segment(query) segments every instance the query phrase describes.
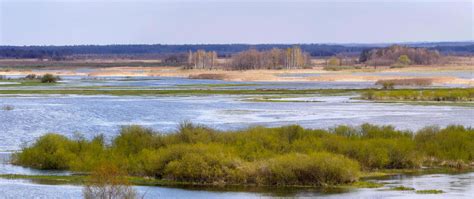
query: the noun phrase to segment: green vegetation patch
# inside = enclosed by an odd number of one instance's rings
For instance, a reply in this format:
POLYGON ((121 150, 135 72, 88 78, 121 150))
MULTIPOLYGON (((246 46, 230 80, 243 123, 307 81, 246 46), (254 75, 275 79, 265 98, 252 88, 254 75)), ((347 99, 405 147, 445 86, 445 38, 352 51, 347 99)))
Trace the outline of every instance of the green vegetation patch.
POLYGON ((240 87, 253 86, 257 86, 260 84, 185 84, 181 85, 176 85, 179 87, 218 87, 240 87))
POLYGON ((411 187, 399 186, 390 188, 391 190, 402 191, 414 191, 415 189, 411 187))
POLYGON ((456 102, 467 102, 474 101, 474 88, 450 88, 446 89, 407 89, 385 90, 368 90, 363 92, 361 96, 362 99, 370 100, 391 101, 420 101, 443 102, 447 101, 456 102))
POLYGON ((125 90, 113 89, 105 90, 83 89, 56 89, 52 90, 0 90, 0 94, 11 94, 9 95, 18 94, 61 94, 65 95, 69 94, 82 95, 115 95, 119 96, 128 95, 256 95, 295 94, 329 94, 349 92, 355 91, 350 89, 327 89, 305 90, 287 90, 283 89, 269 90, 262 89, 252 90, 217 90, 205 89, 173 90, 133 90, 129 89, 125 90))
POLYGON ((380 183, 369 181, 358 181, 349 185, 351 186, 349 187, 356 188, 379 188, 384 186, 385 185, 380 183))
POLYGON ((445 192, 441 190, 440 190, 417 190, 416 193, 419 194, 440 194, 445 192))
MULTIPOLYGON (((55 169, 88 172, 105 163, 115 165, 131 176, 183 183, 219 185, 303 186, 328 186, 347 185, 358 181, 361 176, 367 177, 362 171, 407 170, 419 168, 423 165, 435 165, 462 169, 472 161, 474 156, 474 129, 458 126, 449 126, 445 128, 428 127, 415 132, 397 130, 392 126, 379 126, 367 124, 356 127, 342 125, 328 130, 316 129, 306 129, 296 125, 275 128, 253 127, 236 131, 221 131, 203 126, 184 123, 176 133, 162 133, 138 126, 127 126, 122 128, 119 135, 112 140, 111 144, 105 144, 104 136, 100 135, 90 140, 78 137, 70 138, 56 134, 46 134, 13 155, 13 164, 42 169, 55 169)), ((354 184, 360 186, 364 184, 354 184)))

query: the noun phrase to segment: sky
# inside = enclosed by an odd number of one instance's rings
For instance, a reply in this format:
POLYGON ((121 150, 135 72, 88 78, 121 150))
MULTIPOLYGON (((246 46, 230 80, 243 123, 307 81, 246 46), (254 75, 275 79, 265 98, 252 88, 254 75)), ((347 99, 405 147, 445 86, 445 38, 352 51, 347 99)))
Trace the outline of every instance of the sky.
POLYGON ((70 45, 93 44, 212 44, 235 43, 257 44, 266 43, 375 43, 457 41, 472 41, 474 32, 473 15, 474 9, 473 0, 436 1, 432 0, 337 0, 333 1, 315 0, 227 0, 154 0, 10 0, 0 0, 0 45, 70 45))

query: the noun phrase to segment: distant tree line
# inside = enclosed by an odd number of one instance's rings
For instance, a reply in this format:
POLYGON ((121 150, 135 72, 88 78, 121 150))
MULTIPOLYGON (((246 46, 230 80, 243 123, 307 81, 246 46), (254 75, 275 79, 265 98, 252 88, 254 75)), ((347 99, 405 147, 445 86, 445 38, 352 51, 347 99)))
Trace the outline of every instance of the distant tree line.
MULTIPOLYGON (((259 51, 268 51, 274 48, 283 49, 292 48, 293 44, 259 44, 255 45, 245 44, 210 44, 188 45, 167 45, 155 44, 153 45, 84 45, 62 46, 0 46, 0 58, 27 58, 44 59, 59 60, 90 57, 119 57, 132 58, 136 56, 150 58, 165 58, 170 56, 170 61, 177 60, 186 56, 189 51, 195 52, 199 50, 210 51, 215 51, 219 57, 230 57, 234 54, 251 49, 259 51), (179 57, 171 57, 174 55, 179 57)), ((339 55, 358 55, 363 51, 385 46, 377 44, 349 44, 345 45, 325 44, 299 44, 300 49, 306 52, 313 57, 327 57, 339 55)), ((441 53, 470 55, 474 54, 474 46, 473 42, 440 42, 438 43, 421 43, 409 44, 406 46, 415 47, 425 47, 433 50, 437 50, 441 53)))
POLYGON ((264 50, 260 51, 256 49, 250 49, 232 55, 228 61, 224 63, 217 63, 217 53, 214 51, 199 50, 194 52, 189 50, 186 68, 189 69, 213 69, 217 67, 233 70, 271 69, 290 69, 301 68, 309 65, 311 56, 305 52, 298 46, 293 46, 293 47, 284 49, 274 48, 270 50, 264 50))
POLYGON ((439 63, 441 61, 441 57, 440 53, 436 50, 431 50, 424 48, 413 48, 405 46, 394 45, 389 47, 383 48, 366 50, 362 51, 359 60, 361 63, 365 63, 368 65, 372 65, 376 66, 378 65, 382 65, 404 64, 404 65, 413 64, 426 65, 439 63))
MULTIPOLYGON (((274 48, 284 49, 291 48, 294 44, 260 44, 256 45, 244 44, 213 44, 191 45, 163 45, 158 44, 154 45, 88 45, 66 46, 0 46, 0 58, 36 58, 40 59, 44 58, 63 57, 61 58, 72 57, 81 57, 85 55, 119 55, 124 56, 149 54, 160 55, 163 57, 170 56, 173 54, 185 54, 190 51, 195 52, 199 50, 210 51, 215 51, 219 57, 229 57, 234 54, 251 49, 262 51, 270 50, 274 48)), ((300 44, 300 48, 312 56, 331 56, 342 53, 353 54, 357 54, 367 47, 357 46, 329 45, 322 44, 300 44)))
POLYGON ((187 67, 189 68, 196 69, 213 69, 217 64, 217 54, 215 51, 211 51, 207 52, 203 50, 199 50, 195 52, 189 51, 188 54, 188 63, 187 67))
POLYGON ((270 50, 260 51, 252 49, 238 53, 233 55, 231 60, 227 67, 234 70, 262 69, 290 69, 301 68, 310 64, 310 55, 302 50, 299 46, 294 46, 283 50, 278 48, 274 48, 270 50))

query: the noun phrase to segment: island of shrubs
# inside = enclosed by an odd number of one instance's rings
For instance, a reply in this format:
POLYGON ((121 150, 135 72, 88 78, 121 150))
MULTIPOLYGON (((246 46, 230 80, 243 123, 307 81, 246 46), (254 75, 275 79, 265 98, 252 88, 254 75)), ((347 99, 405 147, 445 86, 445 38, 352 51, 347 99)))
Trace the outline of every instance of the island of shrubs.
POLYGON ((234 184, 288 186, 315 186, 336 185, 350 183, 358 180, 361 172, 368 172, 381 169, 402 169, 419 168, 423 166, 443 166, 467 169, 474 159, 474 129, 461 126, 449 126, 445 128, 427 127, 416 132, 396 130, 393 126, 379 126, 368 124, 355 127, 341 125, 327 130, 315 129, 306 129, 296 125, 276 128, 254 127, 236 131, 221 131, 184 122, 176 132, 164 134, 139 126, 127 126, 122 128, 119 135, 109 142, 101 135, 89 140, 78 136, 71 138, 56 134, 45 134, 13 156, 13 164, 42 169, 65 169, 75 171, 89 172, 104 164, 113 165, 132 176, 138 176, 196 184, 234 184))

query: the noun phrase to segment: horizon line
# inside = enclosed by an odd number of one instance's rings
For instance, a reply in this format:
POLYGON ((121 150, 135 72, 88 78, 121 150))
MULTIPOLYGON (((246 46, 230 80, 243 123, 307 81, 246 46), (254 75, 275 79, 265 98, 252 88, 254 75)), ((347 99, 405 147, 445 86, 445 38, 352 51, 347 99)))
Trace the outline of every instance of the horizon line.
POLYGON ((433 43, 431 44, 440 43, 474 43, 474 40, 458 40, 456 41, 452 40, 450 41, 416 41, 394 42, 355 42, 347 43, 343 42, 311 43, 310 42, 306 43, 184 43, 186 44, 158 43, 149 44, 143 43, 128 43, 94 44, 64 44, 58 45, 54 44, 50 45, 49 44, 37 45, 0 45, 0 47, 57 47, 72 46, 70 47, 77 46, 110 46, 143 45, 154 46, 152 45, 175 46, 182 46, 189 45, 193 46, 202 45, 379 45, 402 44, 428 44, 433 43))

